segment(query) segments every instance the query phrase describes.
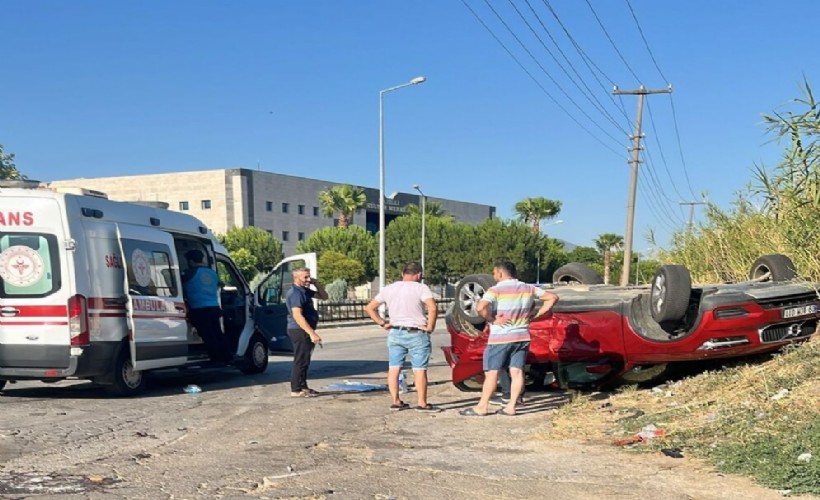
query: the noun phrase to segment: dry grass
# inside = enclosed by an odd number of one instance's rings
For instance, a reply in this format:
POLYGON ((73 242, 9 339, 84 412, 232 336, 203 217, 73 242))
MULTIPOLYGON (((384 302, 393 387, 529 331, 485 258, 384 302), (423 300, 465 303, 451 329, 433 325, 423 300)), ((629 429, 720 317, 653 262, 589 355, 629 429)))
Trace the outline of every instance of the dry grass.
POLYGON ((687 454, 709 459, 722 470, 749 474, 767 486, 805 493, 820 494, 820 337, 799 346, 794 346, 762 364, 743 363, 721 370, 708 372, 649 390, 640 390, 629 387, 602 399, 600 394, 583 396, 555 413, 552 429, 546 438, 571 438, 610 443, 633 436, 644 426, 651 424, 665 431, 665 435, 634 448, 652 450, 679 446, 687 454), (806 462, 804 453, 812 453, 812 458, 806 462))

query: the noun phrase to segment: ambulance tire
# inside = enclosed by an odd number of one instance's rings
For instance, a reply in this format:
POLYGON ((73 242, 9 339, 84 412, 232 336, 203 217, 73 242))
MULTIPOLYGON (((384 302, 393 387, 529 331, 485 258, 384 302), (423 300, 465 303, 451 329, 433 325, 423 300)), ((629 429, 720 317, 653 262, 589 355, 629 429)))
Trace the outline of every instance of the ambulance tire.
POLYGON ((105 391, 112 395, 122 397, 134 396, 142 392, 146 386, 146 378, 144 372, 133 370, 129 346, 126 344, 122 346, 115 362, 113 373, 113 383, 104 385, 105 391))
POLYGON ((242 373, 250 375, 262 373, 267 369, 269 356, 268 343, 262 335, 255 333, 251 338, 244 355, 244 361, 240 369, 242 373))

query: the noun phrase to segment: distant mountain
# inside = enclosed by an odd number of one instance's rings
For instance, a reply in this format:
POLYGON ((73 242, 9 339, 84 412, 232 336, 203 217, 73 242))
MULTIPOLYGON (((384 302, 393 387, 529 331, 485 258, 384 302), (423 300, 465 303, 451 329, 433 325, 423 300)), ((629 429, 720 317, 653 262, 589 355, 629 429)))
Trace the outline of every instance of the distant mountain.
POLYGON ((564 250, 568 252, 572 251, 575 248, 579 246, 564 240, 556 238, 557 241, 561 242, 564 246, 564 250))

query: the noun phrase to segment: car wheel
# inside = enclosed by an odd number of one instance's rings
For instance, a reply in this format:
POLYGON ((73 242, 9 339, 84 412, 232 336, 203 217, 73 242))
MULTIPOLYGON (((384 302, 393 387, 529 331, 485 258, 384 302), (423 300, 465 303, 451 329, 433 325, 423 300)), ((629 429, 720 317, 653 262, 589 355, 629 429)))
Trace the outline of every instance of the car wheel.
POLYGON ((633 368, 629 371, 620 376, 621 381, 631 384, 646 383, 661 377, 667 373, 668 366, 665 362, 660 364, 652 365, 640 365, 633 368))
POLYGON ((651 292, 651 312, 653 319, 659 323, 670 321, 678 321, 683 318, 688 307, 691 290, 691 277, 686 267, 679 265, 663 265, 657 272, 652 282, 651 292))
POLYGON ((145 389, 146 383, 144 372, 134 370, 130 354, 130 349, 128 345, 123 345, 114 365, 113 384, 103 386, 108 393, 117 396, 132 396, 140 393, 145 389))
POLYGON ((553 282, 565 284, 603 284, 603 279, 595 270, 585 264, 576 262, 569 263, 557 269, 553 275, 553 282))
POLYGON ((260 334, 256 333, 252 337, 244 355, 244 361, 243 365, 240 369, 242 373, 250 375, 262 373, 267 369, 269 354, 267 342, 260 334))
POLYGON ((477 312, 476 308, 480 299, 482 298, 487 289, 496 284, 495 280, 489 275, 483 274, 467 275, 458 283, 455 293, 455 305, 454 310, 455 314, 469 323, 475 326, 483 327, 485 320, 477 312))
POLYGON ((0 380, 0 390, 1 392, 4 388, 7 382, 8 381, 2 380, 0 380))
POLYGON ((454 383, 455 387, 464 392, 478 392, 482 391, 483 387, 484 375, 480 374, 464 380, 460 382, 454 383))
POLYGON ((752 265, 749 274, 749 279, 753 281, 760 281, 764 282, 771 281, 778 282, 791 280, 797 277, 793 261, 787 256, 780 254, 772 254, 759 257, 752 265))

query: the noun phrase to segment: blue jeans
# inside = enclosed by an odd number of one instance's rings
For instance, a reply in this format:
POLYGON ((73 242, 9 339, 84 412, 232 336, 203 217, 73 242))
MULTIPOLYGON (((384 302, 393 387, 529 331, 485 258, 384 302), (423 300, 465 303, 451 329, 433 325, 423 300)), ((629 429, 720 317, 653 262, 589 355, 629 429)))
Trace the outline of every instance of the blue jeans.
POLYGON ((429 336, 426 332, 420 331, 413 333, 397 329, 391 329, 388 334, 387 341, 389 357, 389 367, 401 367, 408 353, 411 355, 412 370, 426 370, 428 366, 432 350, 432 344, 429 336))

